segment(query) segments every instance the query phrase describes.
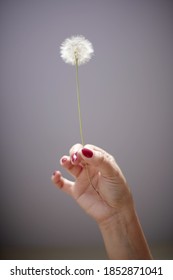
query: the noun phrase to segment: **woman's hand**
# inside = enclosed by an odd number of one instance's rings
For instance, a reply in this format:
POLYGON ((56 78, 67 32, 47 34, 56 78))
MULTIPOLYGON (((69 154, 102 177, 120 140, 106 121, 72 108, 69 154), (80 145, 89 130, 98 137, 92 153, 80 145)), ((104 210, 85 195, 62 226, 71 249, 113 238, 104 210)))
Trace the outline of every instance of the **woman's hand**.
POLYGON ((73 197, 82 208, 91 216, 95 219, 98 224, 104 240, 106 250, 110 259, 150 259, 152 258, 135 210, 131 194, 121 170, 112 156, 103 150, 95 146, 91 145, 82 146, 81 144, 75 144, 70 150, 69 156, 63 156, 60 161, 61 165, 75 178, 74 182, 70 181, 63 177, 59 171, 54 172, 52 179, 55 184, 65 192, 73 197))
POLYGON ((65 192, 73 197, 82 208, 100 224, 101 223, 114 216, 132 201, 131 195, 125 179, 120 169, 112 156, 103 150, 95 146, 91 145, 82 146, 81 144, 76 144, 70 149, 69 156, 63 156, 60 161, 61 165, 75 178, 74 182, 70 181, 63 177, 59 171, 54 172, 52 179, 55 184, 65 192))

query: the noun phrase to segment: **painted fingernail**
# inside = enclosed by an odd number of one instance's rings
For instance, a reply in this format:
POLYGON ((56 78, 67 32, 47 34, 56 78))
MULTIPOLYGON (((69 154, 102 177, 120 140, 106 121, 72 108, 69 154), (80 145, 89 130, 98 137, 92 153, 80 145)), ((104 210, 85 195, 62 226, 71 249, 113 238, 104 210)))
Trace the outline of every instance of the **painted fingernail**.
POLYGON ((82 153, 85 157, 90 158, 92 158, 93 154, 94 153, 90 150, 86 148, 84 148, 82 149, 82 153))
POLYGON ((61 160, 62 163, 65 163, 67 160, 66 156, 65 158, 64 156, 61 160))
POLYGON ((77 155, 78 153, 77 152, 73 154, 72 157, 72 162, 74 163, 77 159, 77 155))

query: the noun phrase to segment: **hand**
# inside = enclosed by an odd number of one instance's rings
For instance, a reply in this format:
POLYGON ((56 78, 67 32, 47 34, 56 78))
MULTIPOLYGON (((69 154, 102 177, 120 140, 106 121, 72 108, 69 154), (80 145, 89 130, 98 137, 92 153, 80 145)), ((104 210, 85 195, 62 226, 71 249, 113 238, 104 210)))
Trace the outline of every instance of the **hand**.
POLYGON ((63 156, 60 161, 61 165, 75 178, 74 182, 70 181, 63 177, 59 171, 54 172, 52 179, 55 184, 65 192, 73 197, 82 208, 91 216, 95 219, 98 224, 102 234, 106 250, 110 259, 152 259, 152 257, 146 241, 136 213, 131 194, 125 179, 119 167, 113 157, 103 150, 95 146, 91 145, 82 146, 81 144, 75 144, 70 150, 69 156, 63 156))
POLYGON ((131 195, 125 179, 118 165, 112 156, 103 150, 95 146, 91 145, 82 146, 81 144, 76 144, 70 149, 69 156, 63 156, 60 161, 61 165, 75 178, 74 182, 68 180, 61 175, 60 171, 53 172, 52 181, 65 192, 73 197, 82 208, 100 224, 103 222, 108 220, 119 213, 123 208, 132 203, 131 195))

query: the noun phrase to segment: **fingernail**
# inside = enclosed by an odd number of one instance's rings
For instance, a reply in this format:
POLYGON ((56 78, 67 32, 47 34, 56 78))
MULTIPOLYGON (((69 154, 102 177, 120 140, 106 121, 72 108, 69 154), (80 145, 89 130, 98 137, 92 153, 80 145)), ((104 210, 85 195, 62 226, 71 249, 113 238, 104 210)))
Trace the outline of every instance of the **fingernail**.
POLYGON ((86 148, 83 148, 82 151, 82 153, 85 157, 90 158, 93 156, 93 152, 90 150, 86 148))
POLYGON ((72 162, 74 163, 77 159, 77 155, 78 153, 77 152, 73 154, 72 157, 72 162))
POLYGON ((52 175, 55 176, 56 172, 55 170, 52 175))
POLYGON ((66 156, 65 158, 64 156, 61 160, 62 163, 65 163, 67 160, 66 156))

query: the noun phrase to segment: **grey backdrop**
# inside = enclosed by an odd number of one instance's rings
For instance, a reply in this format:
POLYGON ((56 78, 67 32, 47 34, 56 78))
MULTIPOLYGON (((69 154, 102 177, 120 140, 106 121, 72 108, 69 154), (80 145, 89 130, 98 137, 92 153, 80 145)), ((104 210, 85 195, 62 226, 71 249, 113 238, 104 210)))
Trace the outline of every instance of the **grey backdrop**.
POLYGON ((67 154, 71 145, 80 142, 75 85, 75 68, 63 62, 59 54, 59 45, 70 35, 83 35, 92 42, 95 52, 91 61, 79 68, 83 124, 86 143, 91 143, 101 147, 113 154, 124 173, 131 187, 140 219, 149 244, 160 243, 171 244, 173 240, 172 207, 173 141, 173 71, 173 2, 168 0, 87 0, 29 0, 5 0, 0 2, 0 132, 1 181, 0 192, 0 241, 2 249, 30 248, 34 247, 55 248, 104 246, 97 225, 76 205, 74 201, 52 185, 50 178, 53 171, 60 168, 59 159, 63 154, 67 154))

